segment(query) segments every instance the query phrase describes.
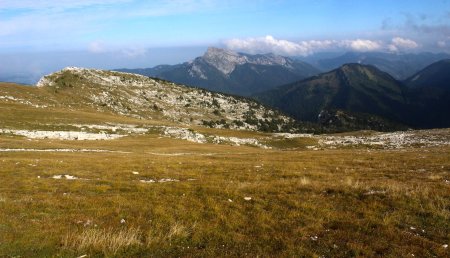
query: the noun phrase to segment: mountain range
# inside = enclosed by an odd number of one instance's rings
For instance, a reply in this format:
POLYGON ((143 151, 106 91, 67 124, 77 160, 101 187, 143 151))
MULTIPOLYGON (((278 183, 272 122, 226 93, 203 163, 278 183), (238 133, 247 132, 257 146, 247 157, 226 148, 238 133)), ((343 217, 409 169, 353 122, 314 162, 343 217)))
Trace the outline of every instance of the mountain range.
POLYGON ((395 129, 445 127, 450 126, 448 87, 448 61, 439 61, 446 58, 450 58, 448 54, 423 53, 413 54, 369 52, 365 53, 348 52, 342 55, 322 54, 307 59, 282 57, 272 54, 250 55, 217 48, 209 48, 206 53, 190 62, 172 66, 159 66, 152 68, 137 70, 121 70, 161 78, 184 84, 206 88, 211 90, 245 96, 250 96, 265 104, 278 109, 299 121, 319 124, 324 131, 339 131, 369 129, 386 131, 395 129), (304 61, 310 61, 311 65, 304 61))
MULTIPOLYGON (((5 95, 6 100, 20 99, 24 103, 31 103, 35 106, 48 106, 83 109, 88 108, 101 112, 109 112, 141 119, 162 120, 185 125, 235 129, 280 132, 314 131, 319 132, 362 130, 368 129, 383 131, 412 128, 450 127, 450 58, 433 63, 403 80, 398 79, 374 64, 349 63, 323 73, 306 63, 293 59, 272 54, 250 55, 210 47, 205 54, 190 62, 172 66, 164 65, 148 69, 134 70, 122 69, 133 73, 69 67, 44 77, 38 83, 38 90, 33 87, 20 87, 14 90, 24 93, 17 98, 12 95, 5 95), (177 84, 184 80, 189 80, 185 84, 198 86, 203 88, 191 87, 177 84)), ((9 86, 1 90, 9 90, 9 86)))
POLYGON ((117 69, 117 71, 133 73, 160 78, 182 84, 204 88, 210 90, 239 95, 246 96, 273 88, 277 86, 306 78, 318 74, 320 70, 307 63, 286 57, 272 54, 267 54, 253 55, 233 52, 233 51, 210 47, 203 56, 196 58, 192 61, 176 65, 161 65, 153 68, 137 69, 117 69))
POLYGON ((329 71, 338 68, 344 64, 353 63, 372 65, 383 71, 388 73, 396 79, 399 80, 404 80, 431 64, 444 59, 449 59, 450 55, 445 53, 398 53, 372 52, 347 52, 340 56, 319 58, 314 61, 314 57, 309 57, 309 59, 313 65, 323 71, 329 71))
POLYGON ((444 127, 450 127, 450 86, 448 82, 449 60, 443 60, 431 65, 405 81, 398 81, 386 72, 380 71, 376 66, 356 64, 346 64, 337 69, 297 82, 281 86, 269 91, 255 95, 254 97, 264 103, 279 109, 298 120, 318 123, 327 128, 339 131, 365 129, 386 130, 399 129, 407 127, 423 128, 444 127))
POLYGON ((234 52, 229 50, 210 47, 203 55, 185 63, 173 65, 161 65, 151 68, 129 69, 115 69, 119 71, 133 73, 159 78, 191 86, 199 87, 214 91, 244 96, 249 96, 269 90, 281 85, 295 82, 325 72, 338 68, 345 64, 354 63, 372 65, 389 74, 398 80, 404 80, 431 64, 437 61, 450 58, 450 54, 440 53, 411 53, 407 54, 397 53, 367 52, 350 52, 342 54, 332 53, 319 53, 306 57, 286 57, 273 54, 259 54, 255 55, 234 52))

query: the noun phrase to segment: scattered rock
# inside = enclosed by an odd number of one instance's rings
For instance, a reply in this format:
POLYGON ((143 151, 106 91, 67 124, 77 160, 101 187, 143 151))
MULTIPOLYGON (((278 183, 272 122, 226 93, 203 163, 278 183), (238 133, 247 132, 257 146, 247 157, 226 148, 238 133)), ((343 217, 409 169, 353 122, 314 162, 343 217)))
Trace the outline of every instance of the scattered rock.
POLYGON ((175 179, 168 178, 164 179, 160 179, 158 182, 162 183, 167 182, 179 182, 179 180, 175 179))
POLYGON ((169 127, 164 130, 164 135, 179 139, 181 139, 197 143, 206 143, 207 141, 206 137, 202 134, 195 132, 192 130, 185 128, 181 128, 169 127))
POLYGON ((51 178, 59 180, 61 179, 72 180, 79 180, 81 179, 75 176, 67 175, 55 175, 51 178))
POLYGON ((140 182, 145 183, 154 183, 157 181, 150 179, 148 180, 140 180, 140 182))
POLYGON ((101 133, 92 133, 72 131, 42 131, 34 130, 36 131, 24 130, 20 130, 0 129, 0 133, 7 133, 22 136, 33 139, 47 139, 70 140, 110 140, 120 138, 126 135, 113 134, 101 133))
POLYGON ((342 136, 338 135, 328 136, 315 136, 319 141, 320 146, 329 148, 339 146, 373 146, 385 149, 400 149, 408 147, 416 146, 429 147, 446 146, 450 145, 450 139, 444 129, 436 129, 434 130, 421 130, 410 132, 400 131, 402 132, 382 133, 374 133, 373 135, 363 136, 342 136))
MULTIPOLYGON (((176 179, 168 178, 165 178, 157 180, 152 179, 144 180, 146 179, 139 180, 140 182, 145 183, 158 183, 175 182, 180 182, 180 180, 176 179)), ((187 179, 189 180, 185 180, 188 181, 193 181, 197 179, 187 179)))
POLYGON ((371 190, 363 194, 366 195, 371 195, 382 194, 386 194, 386 191, 382 190, 371 190))
MULTIPOLYGON (((11 149, 7 148, 9 149, 0 149, 0 152, 85 152, 104 153, 129 153, 131 152, 117 151, 106 150, 94 149, 22 149, 11 149)), ((60 161, 60 163, 63 163, 63 161, 60 161)))
POLYGON ((230 137, 216 136, 212 136, 212 142, 217 144, 226 143, 231 144, 237 146, 245 145, 249 145, 258 147, 266 149, 272 148, 261 143, 256 139, 252 138, 244 138, 230 137))

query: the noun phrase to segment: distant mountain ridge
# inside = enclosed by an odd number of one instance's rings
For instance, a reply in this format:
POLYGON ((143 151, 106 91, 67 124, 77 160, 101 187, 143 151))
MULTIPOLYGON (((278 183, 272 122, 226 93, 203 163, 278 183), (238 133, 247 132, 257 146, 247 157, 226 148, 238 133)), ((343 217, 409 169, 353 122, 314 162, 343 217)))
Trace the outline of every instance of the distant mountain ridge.
MULTIPOLYGON (((421 128, 446 127, 450 126, 450 90, 445 75, 450 73, 450 68, 446 59, 428 67, 412 78, 424 78, 419 86, 409 86, 386 73, 373 66, 357 64, 346 64, 337 69, 300 81, 282 86, 264 93, 256 94, 255 98, 268 105, 278 108, 298 120, 318 123, 323 126, 340 131, 366 129, 382 130, 403 129, 409 126, 421 128), (432 81, 437 77, 442 84, 432 81)), ((418 79, 411 81, 419 84, 418 79)))
POLYGON ((116 69, 119 71, 139 74, 163 79, 187 85, 199 87, 220 92, 246 96, 273 88, 280 85, 306 78, 319 73, 318 69, 304 62, 281 56, 272 54, 263 54, 253 55, 235 52, 228 50, 210 47, 203 56, 196 58, 192 61, 176 65, 161 65, 153 68, 139 69, 116 69))
POLYGON ((429 65, 440 60, 450 58, 450 54, 442 53, 426 53, 428 52, 413 54, 415 53, 397 53, 375 52, 349 52, 336 57, 328 58, 324 58, 316 61, 313 65, 324 71, 335 69, 347 63, 357 63, 361 64, 372 65, 383 71, 388 73, 396 79, 399 80, 404 80, 423 69, 429 65))

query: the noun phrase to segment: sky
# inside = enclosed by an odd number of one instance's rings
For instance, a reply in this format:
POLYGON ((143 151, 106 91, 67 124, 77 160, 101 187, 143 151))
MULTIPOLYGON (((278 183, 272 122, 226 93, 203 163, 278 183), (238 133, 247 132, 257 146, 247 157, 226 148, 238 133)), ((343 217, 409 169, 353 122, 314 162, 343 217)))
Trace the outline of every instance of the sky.
POLYGON ((289 56, 308 56, 319 52, 336 51, 378 51, 399 53, 428 51, 435 52, 450 52, 450 0, 240 0, 155 0, 149 1, 125 0, 0 0, 0 58, 9 62, 0 62, 0 77, 8 73, 12 74, 22 68, 24 73, 32 71, 39 74, 71 65, 79 65, 98 68, 139 67, 149 67, 159 64, 171 64, 183 62, 198 56, 210 45, 248 53, 274 53, 289 56))

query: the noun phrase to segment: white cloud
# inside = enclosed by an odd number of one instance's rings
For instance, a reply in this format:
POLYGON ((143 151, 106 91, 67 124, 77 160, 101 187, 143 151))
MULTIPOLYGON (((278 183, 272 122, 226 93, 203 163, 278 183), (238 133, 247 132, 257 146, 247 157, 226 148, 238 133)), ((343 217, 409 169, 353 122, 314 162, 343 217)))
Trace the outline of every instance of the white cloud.
POLYGON ((380 50, 382 49, 382 43, 376 41, 361 39, 358 39, 354 40, 346 40, 342 42, 343 46, 355 51, 362 52, 368 52, 380 50))
POLYGON ((441 48, 445 48, 447 46, 446 41, 442 40, 441 40, 437 42, 437 46, 439 46, 441 48))
POLYGON ((401 38, 399 37, 395 37, 397 38, 393 38, 392 41, 396 46, 404 48, 417 48, 418 46, 418 45, 415 41, 408 39, 401 38))
POLYGON ((391 44, 388 45, 388 49, 393 52, 404 50, 414 49, 419 47, 418 43, 412 40, 399 37, 395 37, 394 39, 393 37, 391 44))
POLYGON ((295 54, 303 55, 308 54, 309 49, 306 46, 285 40, 279 40, 269 35, 264 37, 259 38, 237 39, 232 39, 226 42, 225 43, 228 48, 236 50, 240 50, 245 51, 250 53, 271 52, 282 54, 291 55, 297 55, 295 54))
POLYGON ((364 39, 348 40, 313 40, 296 42, 274 38, 273 36, 268 35, 268 36, 256 38, 238 39, 232 39, 225 42, 225 46, 230 49, 240 51, 251 53, 265 53, 270 52, 283 55, 299 55, 306 56, 320 51, 342 49, 357 51, 375 51, 383 49, 383 45, 381 42, 364 39))
MULTIPOLYGON (((416 49, 420 47, 418 43, 411 39, 399 37, 395 37, 388 41, 365 39, 324 40, 312 40, 295 42, 281 39, 277 39, 270 35, 264 37, 240 39, 233 39, 223 42, 228 49, 250 53, 266 53, 270 52, 278 54, 291 56, 296 55, 306 56, 321 51, 331 51, 335 50, 363 52, 386 51, 396 52, 416 49)), ((442 47, 446 47, 445 41, 438 42, 438 46, 442 47)))
POLYGON ((329 49, 334 47, 339 43, 334 40, 315 40, 295 42, 289 41, 287 40, 277 39, 272 36, 268 35, 268 36, 256 38, 238 39, 232 39, 225 42, 226 47, 234 50, 238 50, 250 53, 262 53, 269 52, 286 55, 303 55, 303 56, 311 54, 319 50, 329 49))

